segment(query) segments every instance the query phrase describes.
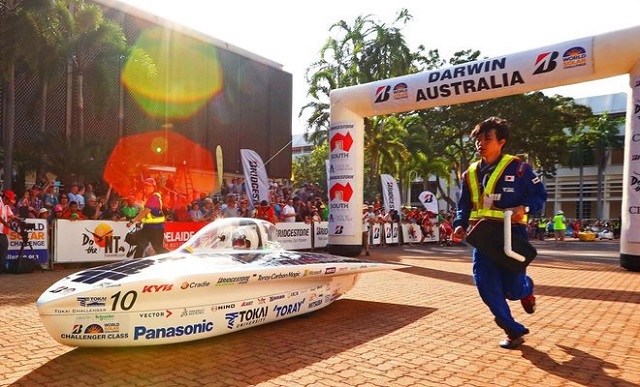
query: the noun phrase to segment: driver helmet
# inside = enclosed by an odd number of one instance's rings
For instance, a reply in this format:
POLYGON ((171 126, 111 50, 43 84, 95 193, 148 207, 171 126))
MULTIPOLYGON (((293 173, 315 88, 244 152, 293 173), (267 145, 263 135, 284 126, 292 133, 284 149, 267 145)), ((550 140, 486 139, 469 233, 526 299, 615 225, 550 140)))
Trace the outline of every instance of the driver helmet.
POLYGON ((233 234, 232 239, 232 245, 233 249, 250 249, 251 247, 251 243, 247 238, 247 237, 244 232, 239 231, 235 231, 233 234))
POLYGON ((248 226, 242 226, 233 231, 231 239, 233 249, 260 249, 259 240, 256 229, 248 226))

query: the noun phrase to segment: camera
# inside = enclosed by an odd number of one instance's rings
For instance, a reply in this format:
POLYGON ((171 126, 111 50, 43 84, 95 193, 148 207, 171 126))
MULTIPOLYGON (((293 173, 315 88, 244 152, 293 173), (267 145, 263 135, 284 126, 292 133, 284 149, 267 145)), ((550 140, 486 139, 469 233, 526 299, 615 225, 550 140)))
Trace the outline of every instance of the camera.
POLYGON ((12 229, 17 232, 23 231, 34 230, 35 230, 36 224, 31 223, 27 223, 26 221, 19 219, 14 219, 14 223, 13 221, 14 227, 13 226, 12 229))
POLYGON ((10 225, 12 230, 20 235, 23 243, 29 243, 29 237, 28 230, 35 230, 36 225, 32 223, 28 223, 25 221, 17 218, 12 221, 10 225))

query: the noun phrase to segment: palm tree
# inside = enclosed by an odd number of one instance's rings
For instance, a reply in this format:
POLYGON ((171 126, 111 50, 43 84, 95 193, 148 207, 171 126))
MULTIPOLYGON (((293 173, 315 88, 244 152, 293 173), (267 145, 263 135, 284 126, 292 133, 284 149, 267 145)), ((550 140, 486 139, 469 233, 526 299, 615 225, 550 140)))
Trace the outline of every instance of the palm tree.
POLYGON ((587 151, 589 147, 588 141, 585 134, 584 128, 581 128, 573 132, 567 143, 569 147, 568 162, 570 169, 577 167, 579 168, 579 185, 578 189, 579 195, 579 201, 577 217, 579 219, 584 219, 584 197, 583 182, 585 159, 589 154, 587 151))
POLYGON ((30 19, 35 35, 30 38, 30 46, 35 54, 35 59, 29 64, 32 70, 37 74, 40 87, 39 116, 40 132, 44 134, 46 126, 46 117, 48 93, 49 86, 52 80, 59 74, 65 63, 65 55, 64 48, 65 42, 64 31, 62 30, 63 22, 67 17, 68 10, 65 2, 61 0, 54 1, 46 1, 47 7, 43 8, 40 12, 30 19))
POLYGON ((620 127, 624 122, 624 118, 613 117, 608 114, 603 114, 588 120, 589 129, 586 134, 591 148, 596 152, 597 172, 598 181, 597 184, 597 215, 598 219, 603 219, 603 210, 602 206, 603 200, 604 172, 612 149, 622 147, 623 143, 623 138, 620 134, 620 127))
MULTIPOLYGON (((370 82, 416 72, 418 68, 412 63, 420 56, 411 52, 405 42, 400 27, 374 21, 371 15, 357 17, 351 25, 342 20, 332 25, 329 30, 337 37, 330 37, 320 51, 320 58, 307 69, 306 79, 309 85, 308 94, 313 100, 301 108, 300 117, 307 111, 312 111, 307 121, 308 126, 305 139, 317 145, 328 139, 329 121, 329 97, 331 90, 370 82)), ((413 17, 404 9, 399 12, 394 23, 406 24, 413 17)))
POLYGON ((45 136, 41 134, 33 139, 33 143, 30 147, 31 153, 24 152, 23 165, 37 171, 39 170, 49 172, 57 176, 61 176, 71 178, 64 184, 70 184, 71 180, 91 182, 101 182, 111 149, 116 145, 105 140, 97 142, 89 141, 82 146, 78 145, 80 140, 63 136, 45 136))
MULTIPOLYGON (((114 21, 105 18, 99 6, 87 3, 83 0, 66 0, 69 4, 69 12, 64 29, 66 33, 66 45, 65 49, 68 55, 71 72, 75 80, 75 85, 78 93, 75 105, 78 115, 78 124, 77 133, 80 146, 84 145, 84 74, 93 74, 97 76, 104 73, 103 65, 109 62, 122 57, 126 52, 126 39, 121 26, 114 21)), ((68 131, 67 138, 72 135, 68 131)))
POLYGON ((396 117, 391 116, 389 117, 377 117, 368 121, 369 125, 365 125, 365 132, 364 149, 366 157, 370 162, 366 163, 370 167, 368 179, 369 185, 369 189, 378 193, 380 187, 378 176, 382 173, 389 173, 393 175, 398 176, 404 162, 409 159, 410 155, 403 140, 407 137, 407 130, 402 124, 401 120, 396 117))
POLYGON ((3 59, 0 63, 1 67, 0 72, 5 83, 3 90, 6 90, 6 113, 4 125, 4 137, 3 141, 4 151, 4 189, 12 189, 14 136, 15 126, 15 80, 17 64, 21 68, 25 68, 36 61, 38 52, 34 47, 33 42, 37 40, 39 35, 34 20, 42 20, 42 14, 47 12, 51 3, 47 0, 8 0, 4 2, 5 16, 0 19, 0 39, 3 43, 0 47, 0 55, 3 59))
POLYGON ((410 156, 409 160, 402 164, 402 169, 404 172, 401 176, 410 184, 410 177, 414 172, 416 176, 423 176, 423 189, 427 189, 426 185, 430 176, 436 176, 437 190, 441 197, 452 206, 456 206, 454 200, 450 198, 445 190, 440 183, 440 178, 444 178, 449 186, 451 182, 451 164, 446 156, 436 150, 433 130, 426 127, 424 121, 419 114, 411 114, 403 119, 403 125, 407 128, 408 136, 403 140, 409 152, 410 156))

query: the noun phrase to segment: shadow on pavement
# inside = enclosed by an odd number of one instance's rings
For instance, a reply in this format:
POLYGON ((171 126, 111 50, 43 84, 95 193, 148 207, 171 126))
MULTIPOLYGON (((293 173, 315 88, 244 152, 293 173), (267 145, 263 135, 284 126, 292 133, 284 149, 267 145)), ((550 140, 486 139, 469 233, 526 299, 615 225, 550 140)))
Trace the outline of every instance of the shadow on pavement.
POLYGON ((560 377, 566 380, 585 386, 606 386, 629 387, 637 386, 637 384, 620 379, 607 374, 604 369, 618 369, 617 365, 598 358, 586 352, 573 348, 562 345, 558 345, 566 354, 573 356, 570 360, 560 363, 550 357, 548 354, 526 345, 521 346, 522 353, 522 357, 530 361, 533 365, 546 372, 560 377))
POLYGON ((268 324, 232 334, 187 343, 159 346, 120 348, 77 348, 50 361, 17 381, 21 385, 37 385, 42 380, 48 380, 47 385, 68 385, 69 381, 85 380, 93 386, 115 383, 119 385, 212 385, 254 385, 292 372, 337 355, 344 351, 393 332, 435 311, 431 308, 343 299, 305 318, 293 318, 268 324))
MULTIPOLYGON (((537 285, 535 289, 535 294, 556 297, 575 299, 596 300, 603 301, 620 302, 634 304, 638 303, 639 296, 637 292, 631 291, 604 289, 599 289, 580 287, 571 287, 544 285, 537 285)), ((469 275, 435 269, 416 266, 412 266, 407 268, 399 269, 397 271, 430 278, 453 282, 454 283, 475 286, 472 275, 469 275)), ((469 270, 472 269, 470 264, 469 270)))

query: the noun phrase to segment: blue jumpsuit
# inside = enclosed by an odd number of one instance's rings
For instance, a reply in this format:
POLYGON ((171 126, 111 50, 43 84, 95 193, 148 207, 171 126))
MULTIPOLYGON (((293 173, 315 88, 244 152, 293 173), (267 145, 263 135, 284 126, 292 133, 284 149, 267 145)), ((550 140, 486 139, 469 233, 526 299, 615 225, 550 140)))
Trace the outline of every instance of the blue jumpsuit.
MULTIPOLYGON (((515 273, 498 265, 494 260, 474 249, 473 254, 473 275, 475 284, 482 299, 495 317, 496 322, 511 338, 519 337, 529 332, 527 328, 514 320, 506 300, 519 300, 533 293, 533 284, 531 278, 527 276, 525 270, 515 273)), ((505 209, 521 205, 528 206, 530 213, 535 213, 541 210, 547 198, 546 189, 529 164, 523 162, 515 157, 506 167, 496 183, 493 193, 493 206, 497 209, 505 209)), ((463 182, 461 195, 459 201, 454 227, 461 226, 468 229, 470 215, 473 208, 472 197, 467 170, 463 175, 463 182)), ((477 169, 477 180, 480 184, 481 193, 497 163, 488 166, 482 161, 477 169)), ((512 234, 520 234, 523 238, 528 238, 526 225, 515 223, 512 227, 512 234)))

